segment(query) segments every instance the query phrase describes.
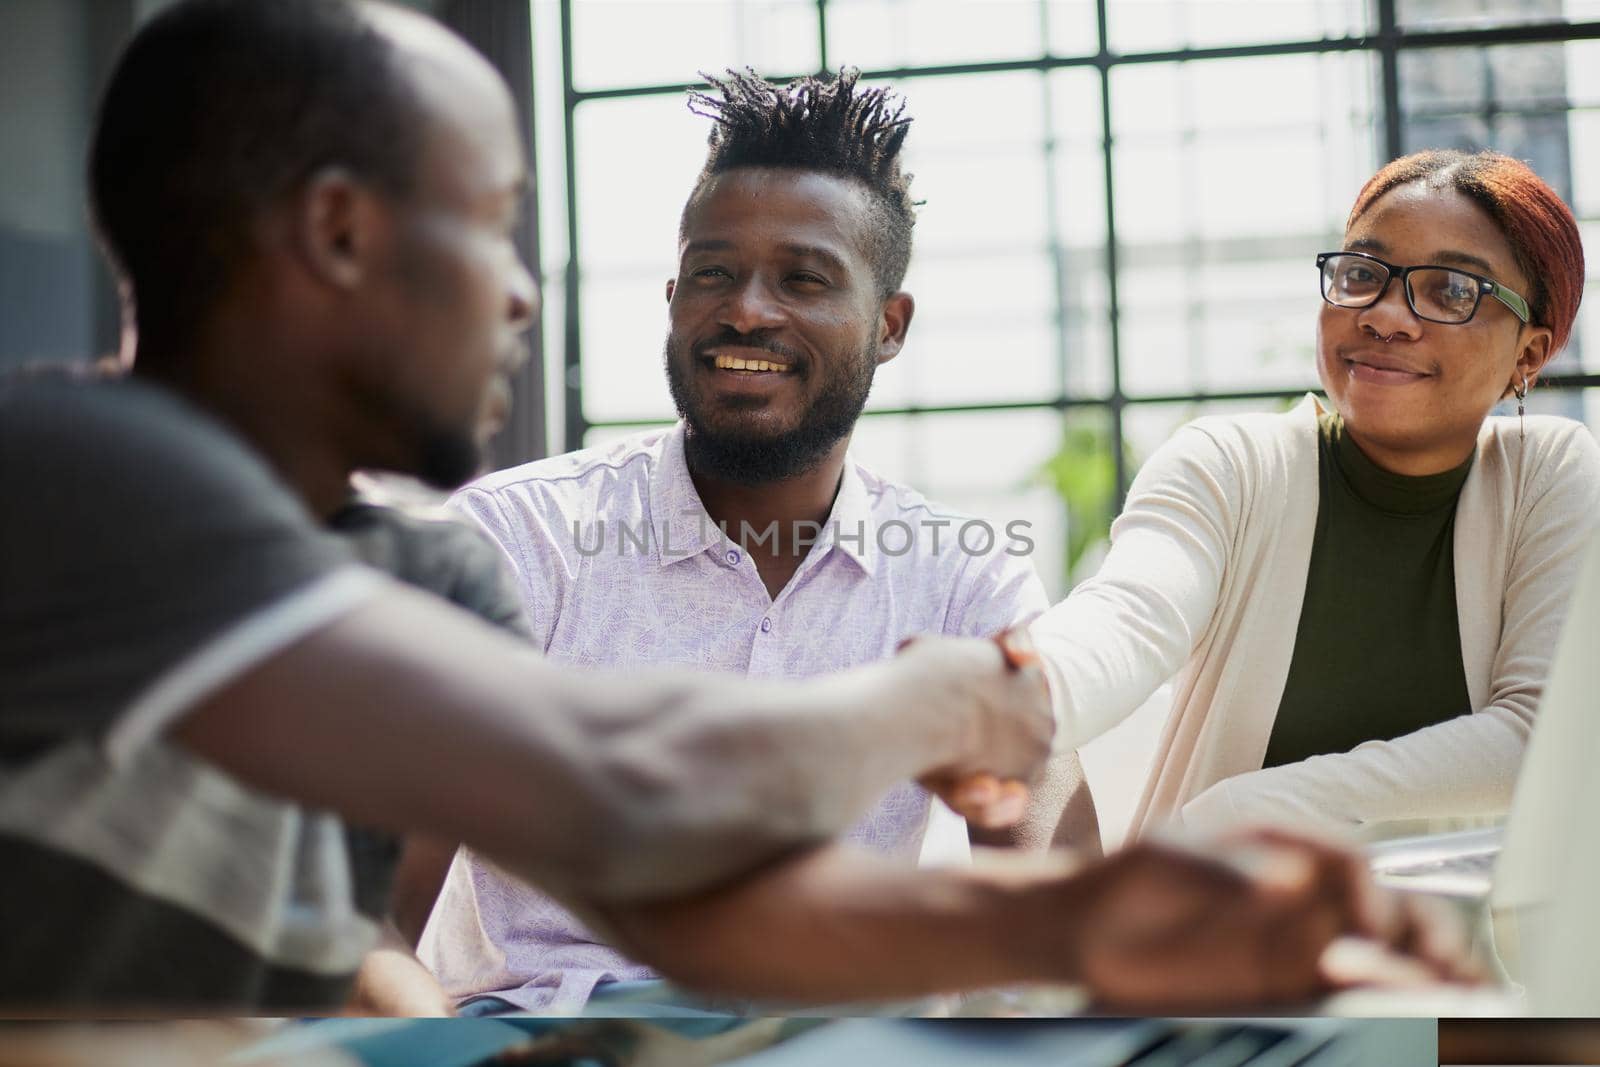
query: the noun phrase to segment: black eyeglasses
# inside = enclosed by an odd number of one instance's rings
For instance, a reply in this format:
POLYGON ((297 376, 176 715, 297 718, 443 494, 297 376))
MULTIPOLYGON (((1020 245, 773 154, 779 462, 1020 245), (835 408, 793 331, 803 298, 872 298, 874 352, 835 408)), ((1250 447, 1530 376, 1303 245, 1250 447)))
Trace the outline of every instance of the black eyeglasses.
POLYGON ((1472 319, 1484 295, 1491 295, 1510 309, 1525 324, 1530 321, 1530 307, 1524 298, 1489 278, 1455 268, 1433 265, 1401 267, 1360 252, 1324 252, 1315 257, 1321 277, 1321 295, 1330 304, 1343 308, 1357 309, 1369 307, 1381 299, 1392 279, 1401 278, 1409 308, 1422 320, 1447 324, 1464 324, 1472 319))

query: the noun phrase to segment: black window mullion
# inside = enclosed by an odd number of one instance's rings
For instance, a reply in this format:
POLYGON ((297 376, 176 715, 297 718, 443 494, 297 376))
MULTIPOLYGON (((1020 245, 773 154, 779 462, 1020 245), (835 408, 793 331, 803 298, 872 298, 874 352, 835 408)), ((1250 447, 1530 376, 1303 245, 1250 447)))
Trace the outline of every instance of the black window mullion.
POLYGON ((560 20, 563 88, 567 234, 568 255, 564 278, 564 339, 563 362, 564 406, 564 440, 566 451, 581 449, 588 427, 583 404, 580 314, 581 302, 580 238, 578 225, 575 134, 575 114, 578 101, 573 75, 572 0, 560 0, 560 20))
POLYGON ((1114 165, 1114 143, 1111 104, 1110 76, 1117 59, 1110 52, 1108 34, 1108 0, 1096 0, 1098 52, 1096 57, 1101 103, 1101 136, 1105 215, 1105 268, 1107 272, 1107 322, 1111 377, 1109 402, 1110 426, 1116 489, 1113 513, 1120 512, 1125 498, 1129 477, 1125 460, 1123 413, 1126 402, 1122 389, 1118 246, 1116 232, 1114 165))
POLYGON ((1381 87, 1383 107, 1383 161, 1387 162, 1403 155, 1403 121, 1401 113, 1399 90, 1398 51, 1397 45, 1399 33, 1397 25, 1396 6, 1397 0, 1376 0, 1381 87))
POLYGON ((828 47, 827 16, 827 0, 816 0, 818 32, 818 62, 819 72, 825 73, 830 70, 828 47))

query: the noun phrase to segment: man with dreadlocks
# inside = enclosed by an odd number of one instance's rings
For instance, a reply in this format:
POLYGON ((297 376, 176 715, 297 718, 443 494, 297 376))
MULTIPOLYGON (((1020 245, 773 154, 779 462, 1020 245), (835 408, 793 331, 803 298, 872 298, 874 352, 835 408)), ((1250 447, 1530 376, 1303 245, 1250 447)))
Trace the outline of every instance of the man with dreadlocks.
MULTIPOLYGON (((775 87, 750 72, 708 79, 717 93, 692 93, 690 108, 713 120, 708 156, 680 218, 678 275, 666 283, 670 325, 665 347, 666 374, 682 422, 611 444, 493 474, 459 492, 454 503, 489 531, 515 567, 534 637, 553 660, 614 669, 676 663, 764 678, 804 678, 883 658, 919 632, 987 636, 1026 622, 1047 606, 1042 587, 1025 556, 1002 549, 993 531, 866 470, 846 452, 878 367, 901 352, 915 304, 902 288, 916 215, 899 154, 911 121, 892 91, 859 86, 855 71, 775 87)), ((576 1010, 600 987, 614 994, 654 975, 606 946, 563 909, 469 849, 454 860, 420 949, 447 991, 474 1010, 576 1010)), ((924 847, 951 840, 964 851, 966 827, 936 806, 921 786, 905 782, 854 829, 851 839, 912 863, 924 847)), ((1078 766, 1069 750, 1034 787, 1034 810, 1002 843, 1049 844, 1078 766)), ((402 896, 426 895, 440 884, 442 863, 423 873, 414 856, 402 881, 402 896)), ((1085 790, 1062 833, 1097 840, 1085 790)), ((1010 817, 1023 814, 1019 789, 1010 817)))

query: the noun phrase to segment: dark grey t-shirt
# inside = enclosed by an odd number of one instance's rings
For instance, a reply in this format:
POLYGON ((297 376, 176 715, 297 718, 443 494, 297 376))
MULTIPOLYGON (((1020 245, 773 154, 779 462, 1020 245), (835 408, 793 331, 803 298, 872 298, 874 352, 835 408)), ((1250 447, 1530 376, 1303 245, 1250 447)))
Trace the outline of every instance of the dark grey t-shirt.
POLYGON ((339 535, 361 561, 408 584, 437 595, 487 621, 530 640, 532 635, 512 572, 493 541, 463 517, 435 508, 429 514, 357 498, 332 516, 326 526, 339 535))
POLYGON ((133 382, 89 384, 45 380, 0 385, 0 482, 8 496, 0 518, 0 991, 0 1010, 127 1007, 269 1009, 336 1005, 376 929, 355 906, 349 853, 339 820, 257 793, 162 739, 166 727, 216 687, 372 596, 384 580, 354 562, 346 545, 318 527, 260 459, 220 425, 164 391, 133 382))

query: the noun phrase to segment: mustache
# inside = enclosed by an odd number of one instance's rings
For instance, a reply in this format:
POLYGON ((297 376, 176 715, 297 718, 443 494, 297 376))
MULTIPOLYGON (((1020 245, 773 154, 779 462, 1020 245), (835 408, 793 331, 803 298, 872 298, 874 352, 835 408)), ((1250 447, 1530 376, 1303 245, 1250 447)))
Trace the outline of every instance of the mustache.
POLYGON ((802 369, 805 359, 804 354, 798 350, 781 342, 769 330, 759 330, 744 334, 727 327, 712 336, 697 341, 691 350, 694 357, 701 359, 707 358, 710 349, 727 346, 742 347, 768 351, 779 356, 798 370, 802 369))

